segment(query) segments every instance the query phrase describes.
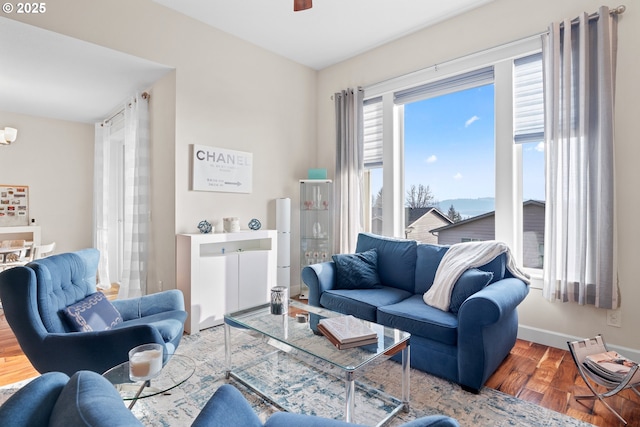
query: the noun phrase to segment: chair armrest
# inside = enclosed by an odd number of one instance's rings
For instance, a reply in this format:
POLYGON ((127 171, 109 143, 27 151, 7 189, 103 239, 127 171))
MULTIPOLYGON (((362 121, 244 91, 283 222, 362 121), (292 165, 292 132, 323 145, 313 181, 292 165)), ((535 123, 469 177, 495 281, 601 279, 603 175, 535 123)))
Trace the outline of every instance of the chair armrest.
POLYGON ((46 335, 41 346, 47 349, 47 354, 42 356, 39 360, 31 360, 38 372, 60 371, 71 375, 80 370, 87 370, 102 373, 110 368, 128 360, 128 351, 135 346, 147 343, 156 343, 164 345, 164 340, 158 330, 150 325, 130 325, 110 330, 102 331, 50 334, 46 335))
POLYGON ((184 299, 183 294, 180 290, 174 289, 139 297, 112 301, 112 303, 120 313, 124 321, 136 319, 158 313, 176 310, 180 310, 184 311, 184 299))
POLYGON ((335 283, 336 272, 335 264, 332 260, 327 262, 310 265, 303 268, 301 275, 304 282, 309 288, 309 297, 308 302, 310 305, 320 307, 320 298, 322 293, 333 288, 335 283))
POLYGON ((60 372, 50 372, 36 378, 20 389, 7 400, 0 408, 0 419, 4 427, 17 427, 43 425, 49 425, 49 420, 51 413, 62 390, 69 380, 68 376, 60 372))
POLYGON ((232 426, 255 427, 262 427, 262 423, 247 400, 244 397, 236 388, 228 384, 222 384, 216 391, 191 425, 191 427, 223 427, 232 426))

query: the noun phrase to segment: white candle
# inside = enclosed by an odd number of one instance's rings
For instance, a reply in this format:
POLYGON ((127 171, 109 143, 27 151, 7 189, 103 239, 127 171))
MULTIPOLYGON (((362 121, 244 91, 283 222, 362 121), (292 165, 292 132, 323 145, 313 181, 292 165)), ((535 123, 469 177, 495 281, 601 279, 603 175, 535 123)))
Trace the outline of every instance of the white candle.
POLYGON ((132 355, 129 361, 130 371, 130 376, 132 380, 141 380, 148 379, 156 375, 162 368, 162 350, 145 350, 143 351, 137 352, 132 355))

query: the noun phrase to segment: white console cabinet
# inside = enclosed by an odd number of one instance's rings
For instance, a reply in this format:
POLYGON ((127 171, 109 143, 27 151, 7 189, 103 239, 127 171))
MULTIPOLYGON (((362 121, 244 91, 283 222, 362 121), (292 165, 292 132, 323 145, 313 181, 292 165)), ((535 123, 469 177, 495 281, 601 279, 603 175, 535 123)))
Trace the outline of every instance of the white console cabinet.
POLYGON ((270 288, 276 285, 277 265, 277 230, 258 230, 232 233, 184 234, 177 234, 177 287, 183 292, 188 315, 185 325, 185 333, 194 334, 203 329, 223 323, 225 313, 250 307, 268 302, 270 298, 270 288))

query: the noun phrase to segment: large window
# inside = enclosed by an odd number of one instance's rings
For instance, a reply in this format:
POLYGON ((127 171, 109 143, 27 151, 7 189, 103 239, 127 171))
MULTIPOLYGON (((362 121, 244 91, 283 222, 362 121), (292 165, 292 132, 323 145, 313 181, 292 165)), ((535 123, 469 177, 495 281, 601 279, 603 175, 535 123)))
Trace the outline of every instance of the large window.
POLYGON ((376 144, 376 161, 365 162, 367 196, 368 230, 382 235, 413 238, 442 244, 491 239, 503 240, 510 246, 521 266, 541 269, 544 244, 544 148, 543 143, 541 58, 535 51, 540 49, 539 40, 527 40, 458 60, 365 88, 365 153, 376 144), (418 206, 411 206, 416 189, 429 194, 418 206), (366 129, 373 129, 371 118, 375 117, 376 131, 366 136, 366 129), (423 211, 408 211, 419 206, 423 211))

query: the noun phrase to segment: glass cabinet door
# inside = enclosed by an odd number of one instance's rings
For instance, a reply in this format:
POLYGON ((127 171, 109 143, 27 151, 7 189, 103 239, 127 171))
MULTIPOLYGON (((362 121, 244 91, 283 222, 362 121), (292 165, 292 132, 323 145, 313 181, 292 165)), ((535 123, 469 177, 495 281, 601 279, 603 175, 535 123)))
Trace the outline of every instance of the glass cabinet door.
MULTIPOLYGON (((332 221, 333 203, 332 180, 300 180, 300 257, 301 269, 308 265, 330 261, 333 254, 333 226, 332 221)), ((308 289, 302 281, 300 299, 308 299, 308 289)))

